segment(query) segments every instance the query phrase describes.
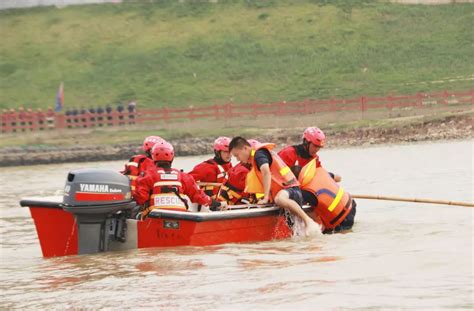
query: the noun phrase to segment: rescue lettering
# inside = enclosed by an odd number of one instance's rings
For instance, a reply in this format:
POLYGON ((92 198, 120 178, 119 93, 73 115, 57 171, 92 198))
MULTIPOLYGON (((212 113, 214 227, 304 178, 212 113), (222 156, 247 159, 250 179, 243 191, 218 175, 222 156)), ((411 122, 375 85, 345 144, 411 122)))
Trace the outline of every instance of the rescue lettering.
POLYGON ((185 207, 184 203, 176 196, 174 195, 160 195, 162 196, 157 196, 154 198, 154 202, 156 207, 172 206, 181 207, 185 207))

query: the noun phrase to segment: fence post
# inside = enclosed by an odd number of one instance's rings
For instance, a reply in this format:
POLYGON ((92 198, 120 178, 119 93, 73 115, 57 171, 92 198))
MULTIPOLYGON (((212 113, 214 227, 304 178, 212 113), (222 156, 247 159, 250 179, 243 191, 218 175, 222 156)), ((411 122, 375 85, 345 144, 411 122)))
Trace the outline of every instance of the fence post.
POLYGON ((61 114, 57 113, 54 116, 54 124, 55 124, 54 128, 57 129, 64 129, 65 127, 65 116, 62 112, 61 114))
POLYGON ((163 121, 164 120, 166 122, 168 122, 170 118, 169 111, 167 107, 166 107, 162 108, 163 121))
POLYGON ((39 123, 38 120, 38 116, 37 112, 35 112, 31 111, 29 119, 30 127, 30 131, 32 131, 34 132, 38 130, 39 123))
POLYGON ((448 101, 449 95, 448 91, 445 90, 443 93, 443 102, 445 105, 446 106, 448 105, 448 101))
POLYGON ((9 116, 9 112, 4 111, 2 114, 2 118, 1 131, 3 133, 7 133, 8 131, 9 116))
POLYGON ((393 108, 393 97, 390 95, 389 94, 386 98, 387 102, 387 106, 386 106, 390 113, 391 113, 391 112, 393 108))
POLYGON ((278 110, 276 111, 276 115, 281 116, 285 114, 285 108, 286 102, 284 101, 278 103, 278 110))
POLYGON ((258 112, 257 103, 252 103, 252 115, 256 117, 258 116, 258 112))
POLYGON ((224 107, 225 107, 225 118, 227 119, 232 118, 232 108, 231 103, 226 103, 224 107))
POLYGON ((366 107, 366 98, 363 96, 361 96, 359 102, 360 100, 360 108, 361 112, 365 112, 367 108, 366 107))
POLYGON ((192 105, 189 109, 191 110, 189 110, 189 114, 188 118, 192 121, 194 121, 195 117, 194 112, 194 108, 192 105))
POLYGON ((417 96, 417 104, 418 108, 423 108, 423 94, 419 92, 418 92, 416 96, 417 96))
POLYGON ((305 101, 304 99, 303 106, 303 112, 305 115, 309 113, 308 108, 308 104, 309 100, 307 98, 305 101))
POLYGON ((214 116, 217 121, 220 117, 219 111, 219 107, 216 103, 214 106, 213 104, 214 116))

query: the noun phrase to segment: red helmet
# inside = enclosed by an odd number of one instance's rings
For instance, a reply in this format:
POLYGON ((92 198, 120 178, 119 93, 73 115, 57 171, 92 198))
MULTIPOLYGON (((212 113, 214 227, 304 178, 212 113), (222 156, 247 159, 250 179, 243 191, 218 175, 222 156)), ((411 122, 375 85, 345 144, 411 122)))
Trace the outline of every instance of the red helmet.
POLYGON ((250 139, 246 140, 248 141, 252 148, 256 148, 257 145, 261 144, 260 142, 254 139, 250 139))
POLYGON ((164 141, 164 139, 158 136, 149 136, 145 138, 143 145, 143 149, 145 152, 151 150, 152 148, 156 143, 164 141))
POLYGON ((303 138, 319 147, 324 147, 325 143, 325 135, 322 130, 316 127, 309 127, 304 131, 303 136, 303 138))
POLYGON ((172 145, 166 141, 162 140, 154 145, 151 151, 152 159, 155 161, 161 161, 172 162, 174 158, 174 149, 172 145))
POLYGON ((214 150, 217 151, 229 151, 229 145, 231 141, 231 139, 227 137, 219 137, 215 140, 214 145, 214 150))

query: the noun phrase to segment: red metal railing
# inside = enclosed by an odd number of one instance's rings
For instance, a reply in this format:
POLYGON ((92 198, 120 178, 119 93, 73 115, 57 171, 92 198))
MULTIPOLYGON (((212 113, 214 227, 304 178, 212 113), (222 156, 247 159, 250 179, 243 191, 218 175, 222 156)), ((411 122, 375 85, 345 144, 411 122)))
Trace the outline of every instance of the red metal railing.
POLYGON ((363 112, 371 110, 416 109, 427 109, 435 107, 447 107, 455 105, 474 105, 474 89, 462 92, 451 92, 447 91, 434 93, 419 93, 412 95, 403 95, 379 97, 360 97, 348 99, 339 99, 317 100, 309 99, 297 102, 288 102, 284 101, 275 103, 265 104, 254 103, 250 104, 236 104, 232 103, 194 108, 180 108, 142 109, 132 112, 127 111, 121 112, 116 111, 99 113, 86 112, 66 115, 62 113, 56 113, 49 109, 46 113, 39 111, 10 111, 2 113, 1 133, 33 131, 42 131, 58 129, 120 126, 150 122, 157 122, 182 121, 202 119, 225 119, 245 117, 300 115, 314 114, 325 112, 363 112))

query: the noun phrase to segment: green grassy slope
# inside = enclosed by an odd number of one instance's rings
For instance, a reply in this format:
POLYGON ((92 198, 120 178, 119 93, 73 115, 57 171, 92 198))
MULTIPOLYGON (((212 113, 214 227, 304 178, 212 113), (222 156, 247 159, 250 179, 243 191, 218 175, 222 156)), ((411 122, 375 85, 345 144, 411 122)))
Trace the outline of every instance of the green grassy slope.
POLYGON ((433 6, 409 6, 368 1, 331 1, 317 0, 270 1, 234 0, 215 3, 192 1, 161 1, 151 4, 116 4, 0 11, 0 108, 24 106, 44 107, 53 105, 56 90, 62 80, 65 84, 66 106, 93 106, 136 99, 141 107, 205 105, 232 101, 242 103, 258 101, 299 100, 307 98, 348 97, 360 95, 383 95, 390 92, 399 94, 423 91, 467 89, 473 87, 474 61, 474 5, 468 4, 433 6))

